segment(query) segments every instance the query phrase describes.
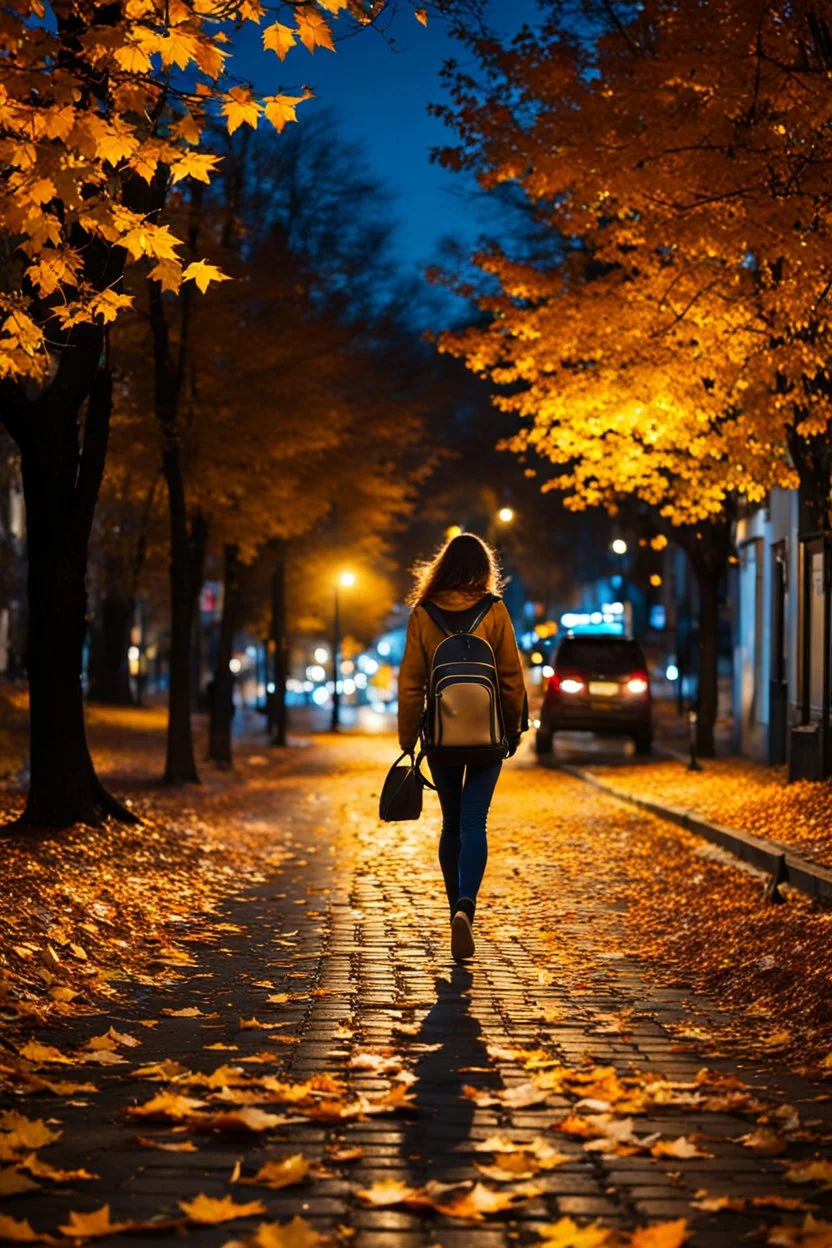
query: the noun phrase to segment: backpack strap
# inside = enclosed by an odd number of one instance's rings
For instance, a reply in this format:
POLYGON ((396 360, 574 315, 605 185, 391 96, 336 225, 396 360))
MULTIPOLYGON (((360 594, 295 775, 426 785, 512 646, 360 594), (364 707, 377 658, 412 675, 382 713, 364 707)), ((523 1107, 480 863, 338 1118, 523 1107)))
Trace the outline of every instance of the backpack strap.
POLYGON ((448 626, 440 609, 433 604, 427 602, 423 602, 419 604, 438 627, 448 636, 453 636, 454 634, 448 626))
POLYGON ((499 600, 497 596, 492 594, 487 594, 481 601, 481 608, 468 629, 454 630, 450 629, 442 611, 432 603, 424 602, 420 604, 437 626, 448 636, 473 634, 488 613, 495 602, 499 600))

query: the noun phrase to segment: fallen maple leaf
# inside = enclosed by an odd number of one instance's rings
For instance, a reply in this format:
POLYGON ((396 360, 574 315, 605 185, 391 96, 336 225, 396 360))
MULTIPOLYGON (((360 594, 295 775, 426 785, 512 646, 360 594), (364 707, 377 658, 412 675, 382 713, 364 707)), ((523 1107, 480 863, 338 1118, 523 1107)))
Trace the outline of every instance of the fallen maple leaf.
POLYGON ((556 1222, 538 1227, 540 1238, 551 1248, 601 1248, 611 1242, 614 1233, 608 1228, 603 1227, 596 1223, 580 1228, 570 1217, 563 1217, 556 1222))
POLYGON ((257 1248, 322 1248, 332 1242, 329 1237, 321 1234, 300 1216, 295 1216, 290 1222, 282 1224, 278 1223, 262 1223, 254 1234, 252 1242, 257 1248))
POLYGON ((94 1238, 118 1233, 133 1225, 130 1221, 112 1222, 110 1216, 110 1207, 108 1203, 97 1210, 89 1213, 79 1213, 75 1211, 69 1211, 69 1224, 59 1226, 58 1230, 65 1235, 76 1240, 94 1238))
POLYGON ((163 1091, 143 1104, 127 1107, 128 1116, 134 1118, 145 1118, 149 1120, 178 1120, 187 1119, 198 1110, 206 1105, 205 1101, 163 1091))
POLYGON ((196 1152, 197 1148, 191 1139, 179 1142, 155 1140, 149 1137, 137 1136, 137 1141, 141 1146, 155 1149, 160 1151, 177 1152, 196 1152))
POLYGON ((737 1138, 737 1142, 748 1148, 767 1156, 775 1156, 785 1151, 787 1147, 787 1141, 780 1135, 769 1128, 762 1127, 752 1132, 747 1133, 737 1138))
POLYGON ((472 1189, 448 1200, 438 1200, 432 1203, 436 1211, 452 1217, 479 1220, 488 1215, 514 1208, 518 1204, 541 1195, 544 1189, 540 1186, 529 1184, 524 1188, 508 1193, 496 1192, 477 1181, 472 1189))
POLYGON ((688 1235, 687 1219, 680 1219, 636 1229, 633 1233, 630 1242, 630 1248, 681 1248, 688 1235))
POLYGON ((0 1168, 0 1199, 10 1196, 39 1189, 39 1184, 35 1182, 15 1166, 0 1168))
POLYGON ((27 1219, 19 1220, 0 1213, 0 1240, 15 1242, 40 1242, 44 1237, 33 1230, 27 1219))
POLYGON ((816 1220, 811 1214, 807 1214, 802 1225, 786 1224, 773 1228, 769 1231, 766 1242, 779 1248, 832 1248, 832 1223, 816 1220))
POLYGON ((192 1202, 178 1201, 179 1205, 190 1221, 200 1224, 211 1225, 240 1218, 244 1218, 266 1213, 266 1207, 261 1200, 257 1200, 242 1204, 235 1203, 232 1197, 212 1198, 200 1193, 192 1202))
POLYGON ((418 1190, 398 1180, 382 1180, 372 1184, 370 1188, 357 1190, 355 1194, 357 1198, 366 1204, 376 1207, 382 1207, 409 1202, 418 1195, 418 1190))
POLYGON ((253 1107, 246 1107, 241 1109, 222 1111, 218 1113, 193 1115, 188 1121, 188 1128, 193 1131, 213 1130, 222 1131, 247 1131, 260 1132, 285 1124, 289 1119, 284 1115, 272 1114, 253 1107))
POLYGON ((683 1159, 700 1158, 706 1158, 714 1155, 700 1149, 690 1140, 683 1136, 671 1141, 659 1140, 653 1144, 650 1150, 651 1154, 656 1157, 667 1156, 683 1159))
POLYGON ((67 1170, 57 1169, 39 1158, 36 1153, 31 1152, 20 1163, 21 1168, 25 1170, 34 1177, 60 1183, 93 1180, 98 1179, 98 1175, 83 1169, 67 1170))
POLYGON ((0 1114, 0 1131, 5 1132, 5 1136, 0 1136, 0 1142, 9 1150, 36 1150, 60 1139, 62 1133, 50 1129, 43 1120, 31 1120, 13 1109, 0 1114))
POLYGON ((824 1159, 808 1159, 806 1160, 789 1163, 785 1175, 786 1180, 797 1184, 811 1182, 821 1183, 826 1187, 832 1186, 832 1162, 824 1159))
MULTIPOLYGON (((162 1009, 161 1013, 170 1017, 187 1018, 203 1016, 199 1007, 188 1007, 176 1010, 168 1007, 162 1009)), ((144 1025, 150 1025, 149 1023, 144 1025)))
POLYGON ((56 1048, 31 1039, 19 1051, 20 1056, 37 1064, 72 1064, 75 1059, 66 1055, 56 1048))
POLYGON ((295 1154, 280 1161, 266 1161, 254 1177, 239 1179, 240 1184, 261 1185, 276 1190, 299 1183, 305 1180, 313 1165, 311 1160, 304 1158, 302 1154, 295 1154))

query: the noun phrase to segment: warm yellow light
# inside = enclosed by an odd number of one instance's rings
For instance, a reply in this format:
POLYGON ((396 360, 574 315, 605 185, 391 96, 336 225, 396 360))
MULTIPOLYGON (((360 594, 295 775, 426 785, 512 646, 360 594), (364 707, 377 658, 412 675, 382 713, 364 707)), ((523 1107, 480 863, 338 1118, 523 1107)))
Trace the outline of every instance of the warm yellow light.
POLYGON ((626 541, 620 538, 616 538, 611 544, 611 548, 613 552, 619 555, 623 555, 627 553, 628 547, 626 541))
POLYGON ((657 574, 652 574, 650 577, 650 582, 651 586, 655 587, 659 587, 662 583, 662 579, 661 575, 657 574))
POLYGON ((350 571, 345 571, 340 574, 339 583, 343 588, 350 588, 355 584, 356 578, 355 574, 350 571))
POLYGON ((448 527, 445 534, 446 538, 450 540, 460 535, 463 531, 460 525, 455 524, 448 527))
POLYGON ((542 664, 544 656, 541 652, 537 651, 533 651, 530 656, 530 659, 533 664, 542 664))
POLYGON ((509 507, 502 507, 498 513, 498 519, 504 523, 510 523, 514 517, 513 509, 509 507))

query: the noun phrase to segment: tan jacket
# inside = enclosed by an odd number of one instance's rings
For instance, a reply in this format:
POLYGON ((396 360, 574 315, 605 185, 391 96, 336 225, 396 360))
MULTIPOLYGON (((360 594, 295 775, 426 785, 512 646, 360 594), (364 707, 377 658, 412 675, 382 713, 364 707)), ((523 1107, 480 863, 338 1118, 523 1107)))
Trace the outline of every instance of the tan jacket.
MULTIPOLYGON (((400 745, 403 750, 412 751, 417 744, 431 662, 435 649, 446 635, 423 609, 418 606, 411 613, 408 624, 406 644, 399 675, 398 700, 398 728, 400 745)), ((475 632, 489 643, 495 655, 499 682, 501 704, 506 733, 509 738, 520 734, 526 693, 522 666, 511 619, 504 602, 495 602, 475 632)), ((451 611, 464 610, 479 600, 483 595, 449 591, 430 600, 439 608, 451 611)))

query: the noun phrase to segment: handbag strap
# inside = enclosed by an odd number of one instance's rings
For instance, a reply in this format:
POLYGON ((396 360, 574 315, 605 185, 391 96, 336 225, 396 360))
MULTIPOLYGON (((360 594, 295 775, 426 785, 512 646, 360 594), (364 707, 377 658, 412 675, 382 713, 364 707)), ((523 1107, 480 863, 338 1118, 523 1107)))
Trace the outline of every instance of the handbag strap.
POLYGON ((394 762, 393 767, 397 766, 402 760, 409 757, 411 769, 415 774, 422 786, 436 791, 436 786, 423 775, 420 769, 421 763, 425 756, 424 750, 420 750, 418 756, 412 751, 404 750, 394 762))
POLYGON ((437 792, 437 786, 427 779, 421 772, 421 765, 422 761, 425 757, 425 750, 420 750, 414 761, 413 766, 416 774, 422 786, 437 792))

